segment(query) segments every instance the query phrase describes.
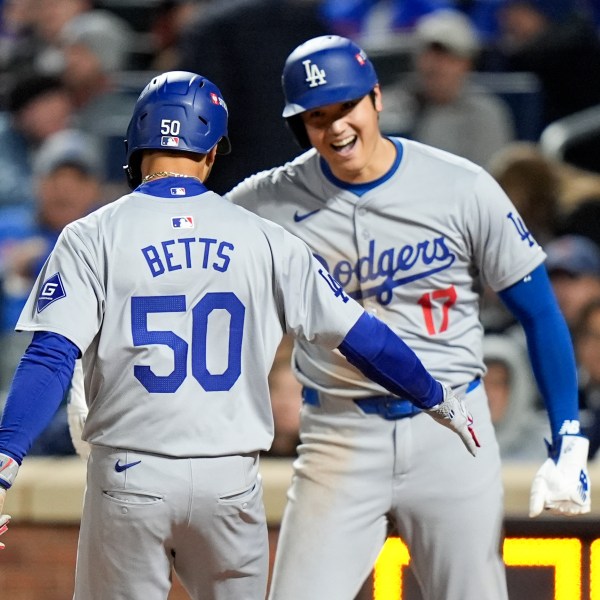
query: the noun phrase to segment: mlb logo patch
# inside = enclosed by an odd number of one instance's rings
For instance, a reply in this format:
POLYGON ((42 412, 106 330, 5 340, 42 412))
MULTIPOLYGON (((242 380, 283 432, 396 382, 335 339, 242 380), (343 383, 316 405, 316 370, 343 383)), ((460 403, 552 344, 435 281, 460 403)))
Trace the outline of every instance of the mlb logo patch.
POLYGON ((180 138, 176 136, 162 136, 161 139, 161 146, 172 147, 177 147, 179 146, 180 138))
POLYGON ((37 301, 37 312, 39 313, 52 303, 67 296, 59 273, 56 273, 49 278, 42 284, 37 301))
POLYGON ((171 219, 172 227, 175 229, 194 229, 194 220, 192 216, 179 216, 177 217, 172 217, 171 219))
POLYGON ((364 66, 366 63, 366 55, 363 50, 363 52, 357 53, 355 56, 356 59, 358 63, 362 66, 364 66))
POLYGON ((183 187, 177 187, 175 188, 170 188, 170 191, 171 195, 178 196, 185 196, 186 192, 185 188, 183 187))

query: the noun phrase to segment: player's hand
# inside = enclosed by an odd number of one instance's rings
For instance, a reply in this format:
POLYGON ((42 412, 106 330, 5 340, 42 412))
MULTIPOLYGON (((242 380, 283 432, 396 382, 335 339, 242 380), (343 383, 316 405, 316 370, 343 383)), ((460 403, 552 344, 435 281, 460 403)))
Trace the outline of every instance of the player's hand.
POLYGON ((450 429, 459 435, 468 451, 476 457, 477 449, 480 445, 473 428, 473 418, 467 409, 464 401, 456 396, 452 389, 448 386, 442 385, 444 392, 444 400, 439 404, 425 411, 427 413, 440 424, 450 429))
MULTIPOLYGON (((6 495, 6 489, 0 486, 0 536, 7 531, 9 522, 11 518, 10 515, 3 514, 3 507, 6 495)), ((0 550, 3 550, 6 546, 0 542, 0 550)))
POLYGON ((586 438, 576 435, 563 435, 555 446, 548 445, 549 457, 536 473, 532 485, 530 498, 529 517, 535 517, 539 515, 545 510, 551 514, 570 516, 589 513, 591 508, 591 490, 587 468, 589 442, 586 438))

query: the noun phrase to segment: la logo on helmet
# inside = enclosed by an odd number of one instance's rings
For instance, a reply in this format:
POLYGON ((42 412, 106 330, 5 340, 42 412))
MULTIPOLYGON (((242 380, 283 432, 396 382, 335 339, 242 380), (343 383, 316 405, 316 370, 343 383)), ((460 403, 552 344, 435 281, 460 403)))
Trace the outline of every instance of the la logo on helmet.
POLYGON ((309 83, 309 87, 316 87, 327 83, 326 77, 326 73, 324 69, 320 69, 317 64, 311 63, 313 62, 309 59, 302 62, 305 68, 306 77, 305 81, 309 83))

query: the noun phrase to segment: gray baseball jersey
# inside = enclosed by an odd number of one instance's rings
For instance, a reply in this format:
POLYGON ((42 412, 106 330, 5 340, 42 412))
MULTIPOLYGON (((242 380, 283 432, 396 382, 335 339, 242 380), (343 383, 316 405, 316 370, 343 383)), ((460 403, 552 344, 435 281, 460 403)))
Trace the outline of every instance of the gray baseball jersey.
POLYGON ((247 179, 228 194, 228 199, 278 223, 303 239, 349 294, 398 332, 437 378, 468 393, 466 397, 482 445, 475 460, 423 414, 390 422, 348 400, 386 393, 355 370, 337 351, 320 350, 297 340, 292 363, 302 384, 318 391, 308 394, 301 415, 301 443, 279 537, 269 599, 274 600, 346 600, 355 596, 371 570, 391 525, 409 546, 412 570, 427 600, 507 600, 506 580, 501 556, 502 488, 500 457, 484 389, 478 379, 484 372, 478 290, 482 280, 498 291, 520 280, 544 261, 544 254, 499 186, 482 168, 452 155, 408 140, 396 140, 397 160, 388 173, 375 182, 351 187, 336 179, 313 149, 288 164, 247 179))
MULTIPOLYGON (((479 278, 497 291, 517 282, 544 261, 545 254, 529 233, 513 205, 493 178, 481 168, 461 158, 412 141, 402 140, 400 165, 360 197, 336 184, 324 174, 320 159, 315 150, 308 151, 289 164, 248 178, 226 196, 230 200, 280 224, 304 240, 347 292, 399 333, 437 379, 454 386, 464 384, 483 374, 482 328, 479 318, 479 278)), ((340 395, 357 396, 385 392, 348 364, 339 353, 311 346, 299 340, 294 359, 302 382, 312 387, 340 395)))
POLYGON ((181 188, 172 187, 173 198, 161 198, 134 192, 66 227, 42 271, 18 322, 17 329, 54 331, 70 339, 82 351, 89 412, 82 437, 93 444, 176 457, 217 456, 246 453, 269 448, 274 433, 267 378, 283 330, 332 348, 339 344, 364 310, 355 302, 342 303, 307 246, 278 226, 228 203, 210 191, 198 197, 178 197, 181 188))

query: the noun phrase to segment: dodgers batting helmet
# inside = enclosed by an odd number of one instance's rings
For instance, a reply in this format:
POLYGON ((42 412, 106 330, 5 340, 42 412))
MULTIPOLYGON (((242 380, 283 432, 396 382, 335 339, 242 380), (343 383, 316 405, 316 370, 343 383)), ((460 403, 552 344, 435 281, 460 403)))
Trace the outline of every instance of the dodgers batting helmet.
POLYGON ((282 83, 286 103, 282 115, 287 121, 290 128, 303 148, 310 148, 310 143, 300 116, 302 112, 321 106, 358 99, 371 92, 378 82, 377 75, 373 65, 364 51, 351 40, 340 36, 326 35, 311 39, 297 47, 287 58, 282 75, 282 83))
POLYGON ((228 110, 220 91, 212 82, 198 74, 182 71, 170 71, 154 78, 147 84, 137 100, 128 128, 125 142, 127 163, 125 167, 129 185, 133 189, 141 183, 141 157, 138 151, 146 149, 157 149, 205 154, 217 145, 218 154, 227 154, 232 150, 227 134, 228 110))

